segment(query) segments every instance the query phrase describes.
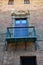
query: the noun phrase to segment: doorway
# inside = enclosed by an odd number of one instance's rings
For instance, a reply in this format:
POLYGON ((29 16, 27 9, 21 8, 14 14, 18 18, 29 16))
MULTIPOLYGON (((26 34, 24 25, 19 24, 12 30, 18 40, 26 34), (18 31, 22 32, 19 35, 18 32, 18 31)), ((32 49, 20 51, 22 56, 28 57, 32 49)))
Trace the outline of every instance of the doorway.
POLYGON ((36 56, 20 56, 20 65, 37 65, 36 60, 36 56))
POLYGON ((28 22, 26 18, 15 19, 15 24, 14 27, 17 27, 17 28, 14 30, 14 37, 17 37, 17 38, 23 38, 28 36, 28 28, 25 28, 25 27, 28 27, 28 22), (18 28, 18 27, 20 27, 18 28), (24 27, 24 28, 23 28, 24 27))

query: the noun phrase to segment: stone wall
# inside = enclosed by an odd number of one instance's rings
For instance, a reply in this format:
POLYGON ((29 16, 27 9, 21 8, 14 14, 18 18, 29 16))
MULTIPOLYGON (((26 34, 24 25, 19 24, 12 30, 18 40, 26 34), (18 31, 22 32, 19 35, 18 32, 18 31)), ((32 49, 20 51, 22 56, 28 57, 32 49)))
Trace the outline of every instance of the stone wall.
POLYGON ((43 65, 43 52, 41 51, 40 53, 39 51, 35 52, 21 51, 13 52, 14 51, 10 52, 4 52, 0 51, 1 52, 0 55, 0 64, 3 65, 20 65, 20 56, 36 56, 37 65, 43 65))
MULTIPOLYGON (((41 50, 43 50, 43 45, 42 47, 43 43, 43 9, 39 9, 37 10, 30 10, 30 20, 29 25, 35 26, 36 30, 37 36, 38 41, 37 42, 41 50)), ((12 20, 11 13, 10 11, 5 11, 7 12, 0 12, 0 33, 5 33, 7 28, 7 27, 12 26, 12 22, 13 24, 12 20)))
MULTIPOLYGON (((29 10, 30 13, 30 22, 29 22, 29 25, 35 26, 36 32, 37 33, 37 47, 38 47, 38 50, 33 52, 29 52, 29 51, 20 51, 19 53, 18 51, 15 52, 14 50, 14 53, 13 52, 9 52, 9 51, 7 52, 2 51, 3 50, 2 48, 3 48, 3 45, 2 44, 6 43, 4 41, 3 42, 0 42, 0 61, 2 61, 0 62, 0 65, 11 65, 12 64, 12 65, 20 65, 20 56, 32 56, 32 55, 37 57, 37 63, 38 65, 43 65, 43 0, 31 0, 30 4, 28 5, 28 4, 25 4, 23 3, 23 0, 20 0, 20 1, 19 0, 17 1, 17 0, 15 0, 15 4, 14 5, 8 5, 8 0, 0 0, 0 34, 6 33, 7 27, 12 26, 12 24, 13 22, 12 22, 12 17, 11 16, 12 11, 16 11, 17 10, 18 11, 18 10, 23 10, 26 11, 29 10), (18 2, 16 3, 16 2, 18 2), (2 62, 2 64, 1 63, 2 62), (2 1, 3 1, 3 2, 2 1), (2 45, 2 46, 1 46, 2 45), (1 49, 2 49, 2 50, 1 49), (41 50, 41 51, 40 50, 41 50)), ((3 36, 0 36, 1 41, 3 39, 3 36)))

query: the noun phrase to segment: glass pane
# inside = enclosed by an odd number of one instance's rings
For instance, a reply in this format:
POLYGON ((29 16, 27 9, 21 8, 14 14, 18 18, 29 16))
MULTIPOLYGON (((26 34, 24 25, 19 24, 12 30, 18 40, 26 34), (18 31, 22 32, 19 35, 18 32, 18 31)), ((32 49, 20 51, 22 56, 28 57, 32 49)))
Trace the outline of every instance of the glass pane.
POLYGON ((20 20, 16 20, 16 24, 20 24, 20 20))
POLYGON ((25 24, 26 24, 26 20, 22 20, 22 23, 25 24))

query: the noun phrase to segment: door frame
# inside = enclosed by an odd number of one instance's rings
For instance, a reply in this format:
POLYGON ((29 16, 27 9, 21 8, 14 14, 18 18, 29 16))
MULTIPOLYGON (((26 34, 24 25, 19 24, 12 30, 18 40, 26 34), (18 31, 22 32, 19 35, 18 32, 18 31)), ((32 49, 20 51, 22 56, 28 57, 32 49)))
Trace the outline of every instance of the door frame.
MULTIPOLYGON (((28 18, 27 17, 23 18, 13 18, 13 28, 15 25, 16 20, 17 20, 20 19, 18 20, 22 19, 24 20, 25 19, 26 19, 28 23, 28 27, 29 25, 28 18)), ((13 31, 13 38, 14 36, 14 29, 13 31)))

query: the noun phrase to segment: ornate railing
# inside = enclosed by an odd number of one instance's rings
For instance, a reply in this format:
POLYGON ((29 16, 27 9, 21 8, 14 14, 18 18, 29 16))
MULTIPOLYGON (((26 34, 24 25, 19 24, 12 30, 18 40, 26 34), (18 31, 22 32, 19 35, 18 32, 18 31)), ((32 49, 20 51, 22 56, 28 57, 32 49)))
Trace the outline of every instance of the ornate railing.
MULTIPOLYGON (((29 26, 31 27, 8 27, 7 29, 7 33, 6 37, 7 39, 12 38, 36 38, 36 31, 34 26, 29 26), (18 34, 17 30, 18 32, 19 30, 23 30, 24 34, 23 36, 22 36, 18 36, 18 34), (26 31, 27 31, 28 30, 27 36, 25 32, 26 31), (24 29, 28 29, 26 30, 24 32, 24 29), (16 32, 15 31, 16 29, 16 32), (17 35, 16 36, 16 34, 17 34, 17 35)), ((22 33, 20 34, 20 31, 19 34, 21 35, 22 33)))
MULTIPOLYGON (((18 44, 18 42, 24 42, 25 44, 25 50, 27 47, 27 42, 35 42, 37 38, 36 33, 35 27, 33 26, 29 26, 31 27, 8 27, 7 30, 6 37, 6 41, 5 46, 7 51, 9 43, 15 43, 15 50, 18 44)), ((35 44, 35 48, 36 50, 36 46, 35 44)))

